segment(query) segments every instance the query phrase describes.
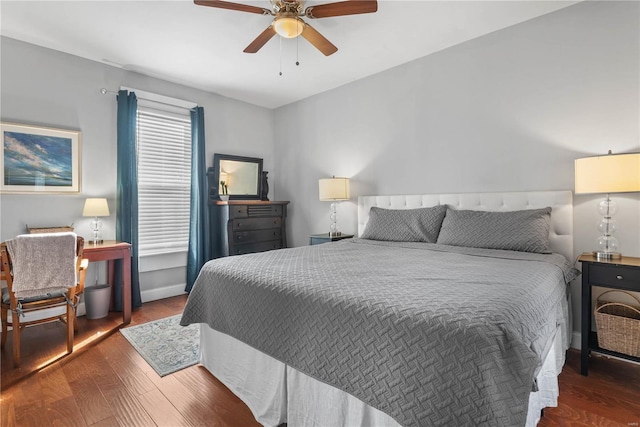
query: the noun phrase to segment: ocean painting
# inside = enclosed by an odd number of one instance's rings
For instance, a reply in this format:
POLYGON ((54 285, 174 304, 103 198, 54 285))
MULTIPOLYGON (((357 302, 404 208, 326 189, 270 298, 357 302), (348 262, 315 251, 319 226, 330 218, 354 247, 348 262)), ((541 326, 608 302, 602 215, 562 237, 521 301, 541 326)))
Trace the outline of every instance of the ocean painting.
POLYGON ((4 185, 72 187, 73 183, 72 154, 72 139, 70 138, 30 134, 14 132, 4 132, 4 185))
POLYGON ((0 123, 2 141, 0 145, 0 193, 29 193, 33 192, 48 193, 72 193, 80 191, 80 132, 75 131, 40 127, 36 126, 6 123, 0 123))

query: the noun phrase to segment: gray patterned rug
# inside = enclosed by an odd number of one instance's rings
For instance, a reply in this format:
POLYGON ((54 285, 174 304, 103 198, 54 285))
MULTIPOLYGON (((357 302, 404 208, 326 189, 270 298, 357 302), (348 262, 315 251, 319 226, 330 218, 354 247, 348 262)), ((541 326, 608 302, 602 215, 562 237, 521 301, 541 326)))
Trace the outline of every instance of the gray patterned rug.
POLYGON ((186 327, 180 326, 179 322, 182 315, 177 315, 119 330, 122 334, 161 377, 198 363, 199 353, 199 324, 193 324, 186 327))

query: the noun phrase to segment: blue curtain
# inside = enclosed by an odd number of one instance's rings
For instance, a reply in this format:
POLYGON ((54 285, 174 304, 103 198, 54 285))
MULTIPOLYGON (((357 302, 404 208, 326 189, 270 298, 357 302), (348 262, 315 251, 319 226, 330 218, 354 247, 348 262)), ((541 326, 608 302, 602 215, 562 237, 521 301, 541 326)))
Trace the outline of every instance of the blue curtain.
MULTIPOLYGON (((137 98, 134 93, 129 93, 125 90, 119 90, 117 98, 117 187, 116 202, 117 206, 116 229, 116 240, 132 244, 131 251, 132 255, 131 266, 131 293, 132 309, 142 306, 139 281, 138 232, 138 195, 137 172, 136 133, 137 98)), ((121 268, 115 268, 114 303, 116 311, 122 311, 122 275, 121 268)))
POLYGON ((187 265, 186 292, 190 292, 202 266, 210 259, 210 232, 207 183, 204 120, 204 112, 202 107, 195 107, 191 112, 192 138, 191 177, 189 239, 187 265))

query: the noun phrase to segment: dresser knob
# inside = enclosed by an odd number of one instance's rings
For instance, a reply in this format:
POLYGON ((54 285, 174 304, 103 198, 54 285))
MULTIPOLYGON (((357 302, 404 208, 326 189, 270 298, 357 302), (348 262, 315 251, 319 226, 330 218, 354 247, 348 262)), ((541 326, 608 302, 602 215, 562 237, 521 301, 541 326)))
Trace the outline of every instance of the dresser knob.
POLYGON ((622 280, 625 278, 621 275, 617 275, 616 278, 618 280, 622 280))

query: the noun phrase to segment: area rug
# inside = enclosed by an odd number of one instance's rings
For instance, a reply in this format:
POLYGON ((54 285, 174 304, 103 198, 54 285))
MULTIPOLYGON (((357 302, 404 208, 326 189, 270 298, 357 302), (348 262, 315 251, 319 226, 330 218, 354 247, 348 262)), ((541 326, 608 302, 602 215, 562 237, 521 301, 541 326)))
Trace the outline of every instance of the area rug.
POLYGON ((198 363, 199 353, 199 324, 194 324, 184 327, 179 325, 181 314, 119 330, 122 334, 161 377, 198 363))

